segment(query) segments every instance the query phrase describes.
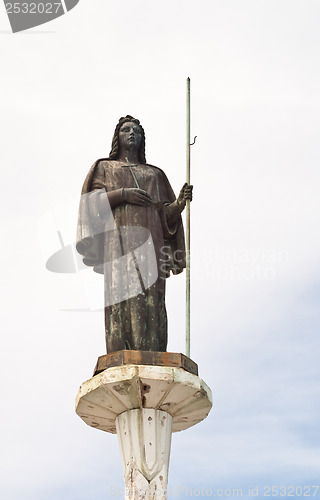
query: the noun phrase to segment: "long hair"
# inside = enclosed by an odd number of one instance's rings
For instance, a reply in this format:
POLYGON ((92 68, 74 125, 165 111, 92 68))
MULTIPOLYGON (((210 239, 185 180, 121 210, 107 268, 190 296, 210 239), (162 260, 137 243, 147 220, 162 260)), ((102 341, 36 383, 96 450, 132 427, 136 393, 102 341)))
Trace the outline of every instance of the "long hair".
POLYGON ((112 145, 111 150, 109 156, 109 160, 115 160, 119 159, 119 131, 122 125, 128 122, 132 122, 140 126, 141 131, 142 135, 141 141, 138 152, 138 159, 140 163, 144 164, 146 163, 145 150, 145 135, 143 127, 141 125, 139 120, 129 115, 125 117, 121 117, 115 129, 112 141, 112 145))

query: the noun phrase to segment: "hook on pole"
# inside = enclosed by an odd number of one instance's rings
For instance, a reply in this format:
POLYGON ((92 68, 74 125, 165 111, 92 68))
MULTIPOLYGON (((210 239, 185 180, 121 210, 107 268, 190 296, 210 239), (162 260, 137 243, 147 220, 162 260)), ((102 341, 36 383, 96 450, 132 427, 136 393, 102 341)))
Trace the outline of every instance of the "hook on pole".
POLYGON ((190 142, 190 146, 194 145, 196 141, 197 137, 196 135, 194 138, 194 140, 191 144, 190 142))

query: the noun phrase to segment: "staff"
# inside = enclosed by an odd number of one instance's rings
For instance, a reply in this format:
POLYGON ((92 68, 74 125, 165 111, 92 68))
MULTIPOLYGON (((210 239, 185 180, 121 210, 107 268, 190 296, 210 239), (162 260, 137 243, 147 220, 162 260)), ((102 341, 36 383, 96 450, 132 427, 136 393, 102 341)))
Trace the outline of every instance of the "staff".
MULTIPOLYGON (((187 200, 186 203, 186 355, 190 358, 190 200, 187 200)), ((186 104, 186 182, 190 185, 190 115, 190 79, 188 76, 187 81, 186 104)))
MULTIPOLYGON (((186 202, 186 355, 190 358, 190 199, 187 199, 186 202)), ((190 144, 190 78, 187 78, 186 106, 186 176, 186 181, 189 186, 190 184, 190 151, 191 145, 195 144, 196 136, 194 138, 194 142, 190 144)))

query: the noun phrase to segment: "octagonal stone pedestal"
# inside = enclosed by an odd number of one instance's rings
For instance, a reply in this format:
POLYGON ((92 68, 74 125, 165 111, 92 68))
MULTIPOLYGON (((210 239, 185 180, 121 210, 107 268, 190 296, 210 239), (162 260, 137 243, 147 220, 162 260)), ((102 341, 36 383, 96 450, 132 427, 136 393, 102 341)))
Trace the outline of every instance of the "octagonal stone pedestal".
POLYGON ((127 499, 165 499, 166 495, 171 439, 171 433, 186 429, 202 421, 208 414, 212 406, 212 397, 210 388, 196 375, 180 367, 139 365, 130 364, 108 368, 81 385, 76 400, 76 413, 90 426, 111 433, 117 433, 123 465, 127 499))

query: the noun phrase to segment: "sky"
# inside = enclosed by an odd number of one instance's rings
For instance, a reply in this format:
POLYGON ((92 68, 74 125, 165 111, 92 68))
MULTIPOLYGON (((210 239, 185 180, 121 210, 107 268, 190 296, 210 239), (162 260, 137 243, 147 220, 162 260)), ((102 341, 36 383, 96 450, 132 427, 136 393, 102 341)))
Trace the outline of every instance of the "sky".
MULTIPOLYGON (((116 436, 91 429, 74 412, 74 401, 80 384, 91 377, 98 356, 105 354, 103 313, 90 307, 103 285, 99 276, 92 278, 91 292, 85 292, 81 273, 60 274, 48 272, 45 261, 62 246, 56 232, 60 230, 66 247, 74 242, 77 219, 77 205, 85 176, 95 160, 108 155, 114 128, 120 116, 130 114, 139 118, 145 130, 147 161, 163 169, 177 194, 185 179, 185 81, 191 77, 191 134, 198 137, 192 149, 191 181, 194 186, 191 220, 191 358, 198 363, 200 375, 213 391, 214 407, 205 422, 173 436, 168 485, 171 498, 238 496, 234 490, 241 490, 243 498, 269 496, 273 485, 275 493, 319 497, 320 442, 319 429, 320 403, 319 325, 320 274, 319 193, 320 57, 319 2, 314 0, 189 0, 137 1, 81 0, 75 8, 55 21, 12 35, 4 5, 0 5, 1 83, 1 227, 2 231, 1 308, 1 469, 0 490, 3 500, 99 500, 123 497, 122 469, 116 436)), ((169 321, 169 352, 184 352, 185 275, 169 278, 166 299, 169 321)))

